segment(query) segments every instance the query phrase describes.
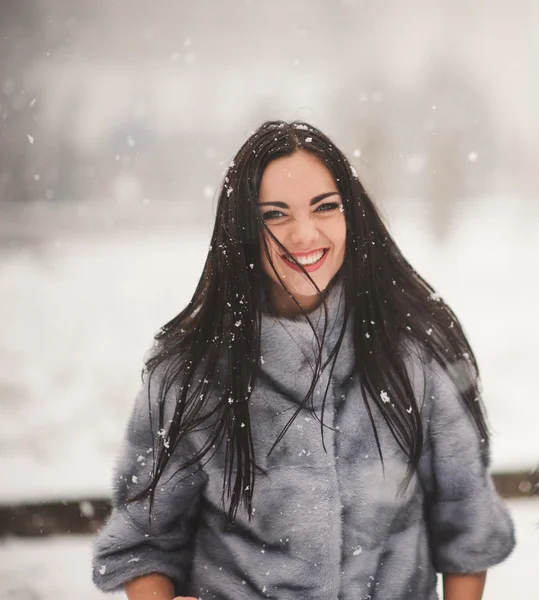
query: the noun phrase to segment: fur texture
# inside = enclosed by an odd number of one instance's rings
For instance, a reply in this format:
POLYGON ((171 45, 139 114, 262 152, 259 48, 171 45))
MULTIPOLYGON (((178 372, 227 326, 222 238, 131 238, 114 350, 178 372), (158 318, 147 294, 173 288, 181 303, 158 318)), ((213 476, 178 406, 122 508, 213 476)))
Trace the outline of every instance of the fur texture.
MULTIPOLYGON (((127 429, 122 454, 117 463, 112 514, 94 543, 93 579, 102 591, 119 591, 128 580, 150 573, 161 573, 173 579, 178 595, 196 596, 204 600, 240 600, 269 598, 281 600, 432 600, 436 598, 436 572, 463 573, 483 571, 505 559, 514 547, 514 530, 508 512, 494 490, 488 472, 488 454, 459 398, 452 378, 410 346, 408 368, 424 421, 425 445, 419 468, 404 492, 400 486, 408 462, 384 422, 373 410, 384 457, 383 469, 355 370, 352 339, 346 334, 331 380, 324 413, 324 451, 320 425, 306 406, 270 456, 266 454, 310 387, 316 350, 313 332, 304 318, 280 320, 264 314, 262 326, 262 374, 250 400, 251 423, 259 465, 268 469, 268 476, 256 476, 252 522, 241 508, 234 526, 225 528, 222 499, 222 449, 201 471, 177 474, 178 461, 194 448, 176 450, 156 492, 151 523, 148 519, 148 501, 125 505, 126 494, 133 495, 150 477, 152 437, 149 418, 148 384, 154 411, 158 379, 142 385, 127 429)), ((335 286, 328 295, 330 321, 324 359, 336 342, 343 320, 344 300, 341 286, 335 286)), ((319 418, 328 375, 326 368, 316 389, 314 407, 319 418)), ((321 307, 309 315, 318 331, 322 331, 324 316, 321 307)), ((189 442, 199 448, 203 438, 189 442)))

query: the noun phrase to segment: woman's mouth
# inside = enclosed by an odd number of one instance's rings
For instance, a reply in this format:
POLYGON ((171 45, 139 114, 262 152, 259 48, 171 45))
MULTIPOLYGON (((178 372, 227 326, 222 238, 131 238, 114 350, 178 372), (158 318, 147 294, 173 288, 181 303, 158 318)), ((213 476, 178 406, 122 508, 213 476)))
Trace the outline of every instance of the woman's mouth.
MULTIPOLYGON (((329 248, 321 248, 308 253, 299 253, 297 254, 291 253, 294 257, 308 273, 318 270, 324 263, 329 252, 329 248)), ((291 268, 297 271, 302 272, 301 268, 289 260, 284 256, 282 256, 283 261, 291 268)))

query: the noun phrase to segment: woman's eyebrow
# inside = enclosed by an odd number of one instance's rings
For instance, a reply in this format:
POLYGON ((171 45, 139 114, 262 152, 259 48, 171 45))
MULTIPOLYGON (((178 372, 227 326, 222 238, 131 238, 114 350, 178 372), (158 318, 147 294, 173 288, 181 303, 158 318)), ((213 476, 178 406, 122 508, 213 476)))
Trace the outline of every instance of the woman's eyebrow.
MULTIPOLYGON (((337 191, 333 191, 318 195, 312 198, 310 202, 310 207, 333 195, 337 195, 340 193, 337 191)), ((269 202, 259 203, 259 206, 269 206, 269 205, 287 209, 290 207, 286 203, 277 201, 273 202, 269 202)))

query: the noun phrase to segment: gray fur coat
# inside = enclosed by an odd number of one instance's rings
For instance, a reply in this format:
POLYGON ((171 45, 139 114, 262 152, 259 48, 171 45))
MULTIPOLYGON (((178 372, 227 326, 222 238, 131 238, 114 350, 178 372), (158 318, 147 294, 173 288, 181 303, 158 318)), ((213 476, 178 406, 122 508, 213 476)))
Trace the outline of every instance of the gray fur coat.
MULTIPOLYGON (((128 427, 115 475, 112 514, 94 542, 93 581, 103 591, 120 591, 125 582, 148 573, 162 573, 173 580, 178 595, 195 596, 205 600, 251 600, 267 598, 282 600, 432 600, 436 598, 436 573, 470 573, 483 571, 508 557, 514 545, 514 529, 506 508, 494 490, 488 471, 488 455, 456 393, 455 383, 433 363, 421 359, 418 353, 410 352, 409 371, 422 412, 426 444, 417 472, 403 495, 398 488, 406 470, 406 459, 381 417, 374 415, 385 460, 384 473, 355 370, 351 335, 346 335, 331 380, 324 414, 326 451, 322 445, 320 425, 305 408, 267 460, 268 450, 309 388, 316 349, 312 331, 304 318, 280 320, 264 314, 262 328, 262 374, 252 394, 250 411, 258 463, 269 470, 268 478, 258 474, 254 489, 254 516, 250 523, 241 506, 234 527, 224 528, 222 490, 224 455, 220 452, 193 476, 178 475, 172 460, 157 490, 149 524, 147 500, 128 505, 123 502, 149 480, 152 439, 149 421, 148 388, 154 402, 160 379, 155 376, 140 388, 128 427)), ((325 357, 337 340, 343 316, 342 287, 336 286, 329 292, 329 336, 324 352, 325 357)), ((321 402, 328 375, 324 373, 315 393, 315 407, 320 417, 321 402)), ((321 307, 309 315, 320 331, 324 319, 321 307)), ((204 441, 194 439, 189 453, 204 441)))

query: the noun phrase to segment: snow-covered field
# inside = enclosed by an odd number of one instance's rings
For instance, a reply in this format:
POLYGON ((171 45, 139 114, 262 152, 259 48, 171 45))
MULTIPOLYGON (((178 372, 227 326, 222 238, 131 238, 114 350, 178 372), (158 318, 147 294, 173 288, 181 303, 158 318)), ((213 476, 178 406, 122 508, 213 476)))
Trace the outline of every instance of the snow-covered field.
MULTIPOLYGON (((0 600, 97 600, 106 596, 94 588, 90 578, 91 538, 87 536, 61 536, 42 539, 16 539, 4 541, 0 544, 0 600)), ((489 572, 484 600, 505 600, 509 599, 534 600, 537 596, 537 567, 539 560, 539 499, 533 500, 513 500, 509 504, 517 529, 518 545, 514 552, 506 561, 489 572)))
MULTIPOLYGON (((191 230, 162 204, 150 209, 163 212, 166 228, 140 226, 126 231, 111 229, 109 234, 69 234, 67 228, 59 233, 51 232, 41 243, 0 247, 0 412, 0 503, 24 500, 93 497, 108 495, 112 464, 136 390, 145 351, 150 347, 154 332, 186 305, 199 277, 209 241, 209 229, 191 230), (171 227, 172 214, 178 228, 171 227)), ((483 372, 484 395, 493 427, 493 460, 495 469, 533 469, 539 460, 539 404, 536 400, 539 378, 539 323, 536 310, 539 291, 539 204, 533 201, 493 198, 468 203, 462 218, 444 245, 437 244, 427 231, 426 216, 420 205, 394 201, 386 211, 393 233, 411 262, 454 307, 468 334, 483 372)))

